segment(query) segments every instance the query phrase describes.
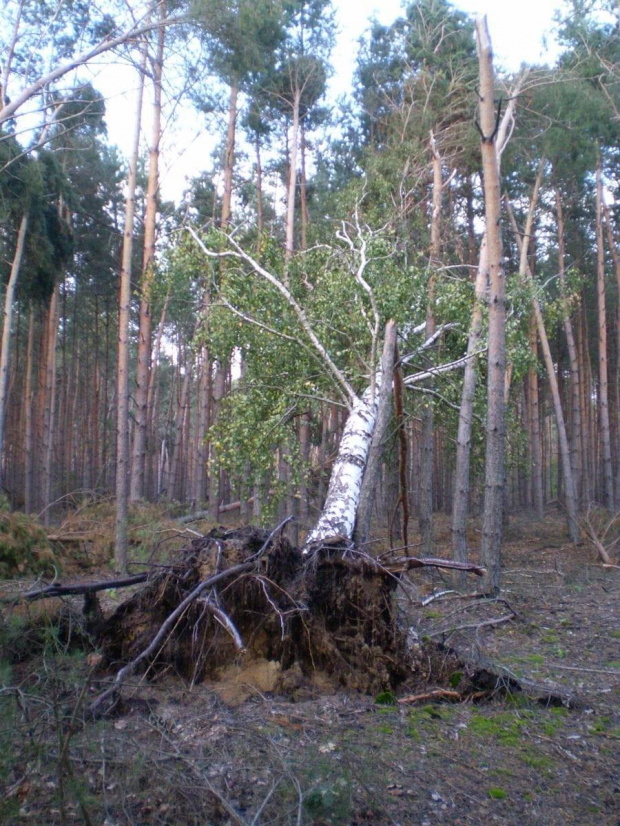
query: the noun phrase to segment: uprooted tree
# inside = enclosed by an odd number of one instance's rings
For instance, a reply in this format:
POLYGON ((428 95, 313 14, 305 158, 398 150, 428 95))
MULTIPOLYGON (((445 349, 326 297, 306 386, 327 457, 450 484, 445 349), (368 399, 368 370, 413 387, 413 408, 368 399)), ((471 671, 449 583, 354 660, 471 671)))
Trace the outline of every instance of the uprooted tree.
MULTIPOLYGON (((437 329, 431 336, 397 359, 397 323, 391 318, 384 324, 373 289, 367 277, 373 233, 360 223, 357 211, 351 224, 344 223, 338 235, 346 254, 351 279, 367 297, 370 350, 365 359, 369 380, 360 393, 321 340, 293 289, 247 252, 234 238, 211 238, 212 247, 193 229, 188 230, 198 249, 208 259, 240 263, 246 276, 258 278, 277 293, 300 327, 299 346, 311 351, 331 380, 348 412, 322 512, 299 551, 281 535, 286 519, 272 534, 253 528, 236 531, 216 530, 198 539, 110 618, 102 631, 107 662, 125 662, 112 686, 94 702, 95 711, 116 696, 126 677, 139 668, 159 669, 167 664, 191 680, 202 679, 234 661, 243 652, 278 664, 283 687, 317 669, 344 686, 370 691, 392 688, 406 676, 421 669, 420 649, 408 648, 392 603, 402 575, 413 568, 430 566, 460 569, 482 575, 482 569, 468 563, 409 556, 407 546, 376 560, 363 544, 354 543, 355 524, 368 522, 388 423, 394 371, 414 362, 414 357, 435 344, 448 324, 437 329)), ((403 383, 408 389, 435 376, 462 368, 469 356, 464 356, 405 376, 403 383)), ((221 294, 218 298, 237 319, 265 330, 266 325, 231 305, 221 294)), ((426 325, 409 326, 401 338, 404 343, 423 333, 426 325)))

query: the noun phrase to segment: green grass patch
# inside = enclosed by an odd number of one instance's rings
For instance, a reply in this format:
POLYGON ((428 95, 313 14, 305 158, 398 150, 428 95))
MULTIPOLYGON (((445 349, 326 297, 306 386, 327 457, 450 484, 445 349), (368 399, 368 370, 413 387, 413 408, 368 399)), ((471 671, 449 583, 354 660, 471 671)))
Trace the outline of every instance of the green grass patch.
POLYGON ((490 798, 496 800, 500 800, 504 799, 508 796, 506 791, 500 787, 493 787, 489 789, 487 793, 490 798))

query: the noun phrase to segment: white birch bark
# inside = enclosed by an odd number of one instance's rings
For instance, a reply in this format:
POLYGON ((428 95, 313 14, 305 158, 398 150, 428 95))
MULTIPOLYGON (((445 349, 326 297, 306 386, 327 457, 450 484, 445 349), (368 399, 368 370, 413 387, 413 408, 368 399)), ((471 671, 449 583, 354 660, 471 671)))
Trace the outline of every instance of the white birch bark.
POLYGON ((308 554, 319 543, 340 537, 347 540, 352 536, 366 463, 377 416, 379 392, 383 380, 382 371, 378 370, 375 375, 374 390, 370 385, 363 395, 355 400, 344 430, 337 457, 331 475, 325 504, 318 522, 308 535, 304 547, 304 554, 308 554))

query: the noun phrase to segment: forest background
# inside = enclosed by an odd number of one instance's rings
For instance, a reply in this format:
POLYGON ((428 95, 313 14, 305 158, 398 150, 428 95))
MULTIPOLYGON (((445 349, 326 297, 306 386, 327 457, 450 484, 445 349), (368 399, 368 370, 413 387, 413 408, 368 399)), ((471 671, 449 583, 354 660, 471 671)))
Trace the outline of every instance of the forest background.
POLYGON ((0 373, 0 474, 9 506, 40 515, 47 524, 61 517, 77 496, 115 494, 118 503, 117 566, 125 568, 127 502, 167 500, 188 508, 268 523, 290 514, 292 541, 302 539, 320 514, 352 401, 373 383, 385 326, 391 319, 398 327, 400 394, 385 433, 374 508, 375 530, 407 545, 410 521, 417 519, 423 549, 432 550, 434 514, 451 514, 454 557, 462 562, 468 554, 467 519, 484 511, 485 488, 496 486, 495 515, 527 508, 540 518, 549 503, 561 503, 574 541, 581 515, 596 502, 612 513, 620 508, 620 258, 616 236, 620 47, 616 3, 567 3, 557 22, 559 53, 554 65, 523 65, 518 72, 497 72, 494 97, 495 127, 478 122, 480 82, 473 20, 444 0, 413 2, 390 24, 372 23, 359 45, 353 91, 336 105, 325 105, 335 38, 334 12, 328 0, 127 3, 39 2, 9 2, 3 28, 2 105, 0 112, 0 264, 6 289, 0 373), (491 407, 493 292, 489 297, 480 134, 501 144, 501 181, 506 350, 502 362, 501 422, 494 430, 491 407), (160 196, 161 138, 181 101, 189 101, 217 140, 215 152, 191 182, 179 206, 160 196), (139 95, 126 130, 135 136, 127 160, 106 140, 106 102, 87 67, 111 53, 139 95), (141 115, 150 107, 149 153, 140 152, 141 115), (496 436, 503 456, 490 472, 488 441, 496 436))

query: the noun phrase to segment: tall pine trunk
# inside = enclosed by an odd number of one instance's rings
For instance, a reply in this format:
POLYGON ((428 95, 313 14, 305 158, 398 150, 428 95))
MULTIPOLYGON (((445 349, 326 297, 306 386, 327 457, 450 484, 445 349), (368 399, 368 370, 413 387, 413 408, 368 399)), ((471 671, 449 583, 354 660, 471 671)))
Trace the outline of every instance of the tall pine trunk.
POLYGON ((28 217, 25 213, 21 220, 10 272, 5 294, 1 350, 0 357, 0 491, 3 487, 5 482, 5 428, 6 418, 11 332, 15 289, 21 266, 25 244, 28 225, 28 217))
MULTIPOLYGON (((138 344, 138 359, 136 377, 134 438, 130 493, 131 500, 136 501, 144 497, 148 430, 148 394, 151 356, 152 322, 152 291, 154 275, 156 232, 159 183, 159 158, 161 134, 162 80, 165 38, 165 27, 161 24, 157 31, 157 49, 152 65, 153 77, 153 113, 151 147, 149 153, 149 166, 144 227, 144 245, 140 297, 140 310, 138 344)), ((160 5, 160 20, 165 19, 166 5, 164 1, 160 5)))
POLYGON ((505 412, 504 390, 506 365, 505 326, 506 321, 505 284, 502 256, 500 184, 499 165, 496 141, 497 129, 494 96, 493 56, 486 17, 481 15, 476 22, 480 80, 480 127, 482 135, 481 148, 484 182, 485 222, 489 268, 489 313, 487 407, 485 474, 485 492, 481 554, 486 571, 484 585, 488 593, 497 594, 499 590, 503 519, 503 492, 505 481, 505 412))
POLYGON ((598 405, 600 420, 600 432, 602 447, 602 458, 605 507, 611 512, 615 506, 614 493, 609 408, 607 349, 607 330, 605 284, 605 270, 603 236, 603 216, 602 212, 603 192, 601 160, 599 155, 596 173, 596 227, 597 249, 597 293, 598 327, 599 384, 598 391, 598 405))
POLYGON ((132 152, 129 162, 121 270, 119 304, 117 384, 117 431, 115 568, 123 573, 127 571, 129 468, 129 332, 131 293, 131 272, 133 241, 136 185, 142 108, 147 52, 144 45, 136 106, 132 152))

